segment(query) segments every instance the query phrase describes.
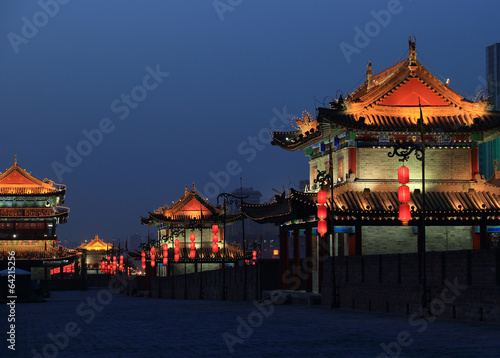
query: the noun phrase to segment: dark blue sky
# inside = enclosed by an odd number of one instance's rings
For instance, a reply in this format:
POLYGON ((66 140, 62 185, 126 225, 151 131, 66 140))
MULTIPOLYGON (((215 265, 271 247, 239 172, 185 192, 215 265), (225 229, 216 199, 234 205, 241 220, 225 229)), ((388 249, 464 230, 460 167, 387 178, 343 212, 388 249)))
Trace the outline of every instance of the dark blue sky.
POLYGON ((391 1, 208 0, 159 1, 147 0, 59 0, 25 1, 3 0, 0 5, 0 111, 1 118, 0 171, 11 166, 17 153, 19 164, 41 179, 46 177, 67 185, 66 204, 71 210, 68 223, 59 227, 58 235, 72 246, 97 234, 105 240, 147 232, 147 227, 140 225, 139 217, 181 197, 185 186, 194 182, 201 193, 213 197, 217 191, 231 191, 239 185, 239 170, 244 184, 261 191, 266 201, 274 194, 272 188, 283 190, 308 177, 307 158, 301 153, 289 153, 270 145, 266 135, 270 129, 289 126, 290 115, 300 115, 304 109, 314 114, 316 98, 335 97, 337 90, 347 93, 363 78, 368 60, 372 58, 374 70, 381 69, 399 59, 407 51, 409 34, 416 36, 418 57, 436 75, 450 78, 451 84, 472 96, 485 85, 485 47, 500 41, 499 3, 495 1, 435 1, 411 0, 391 1), (68 150, 83 153, 80 160, 73 155, 67 158, 68 150), (284 120, 276 116, 285 110, 284 120), (93 144, 84 134, 92 135, 93 144))

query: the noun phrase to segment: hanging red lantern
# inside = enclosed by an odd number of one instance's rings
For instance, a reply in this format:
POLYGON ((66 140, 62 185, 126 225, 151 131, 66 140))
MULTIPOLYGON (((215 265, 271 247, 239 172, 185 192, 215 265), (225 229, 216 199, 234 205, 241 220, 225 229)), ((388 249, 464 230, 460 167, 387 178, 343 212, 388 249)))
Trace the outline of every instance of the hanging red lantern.
POLYGON ((110 261, 111 257, 110 259, 110 256, 107 256, 107 261, 110 261))
POLYGON ((190 256, 193 260, 195 257, 195 250, 191 250, 190 252, 190 256))
POLYGON ((326 219, 327 215, 327 207, 325 205, 321 205, 317 207, 317 215, 318 219, 322 219, 320 220, 326 219))
POLYGON ((146 258, 144 257, 142 257, 141 260, 144 264, 146 262, 146 258))
POLYGON ((167 244, 163 244, 163 251, 167 251, 168 249, 168 245, 167 244))
POLYGON ((168 257, 168 250, 164 250, 163 253, 163 257, 166 258, 168 257))
POLYGON ((123 255, 120 255, 120 261, 123 261, 123 257, 124 259, 123 255))
POLYGON ((179 255, 180 251, 180 248, 179 247, 175 247, 174 250, 174 254, 179 255))
POLYGON ((254 261, 256 258, 257 260, 257 251, 255 250, 254 249, 252 253, 254 261))
POLYGON ((191 242, 190 244, 190 248, 191 250, 195 250, 196 246, 195 247, 195 242, 191 242))
POLYGON ((213 243, 217 243, 218 241, 218 236, 217 234, 213 234, 212 239, 213 243))
POLYGON ((151 260, 151 267, 155 267, 155 260, 151 260))
POLYGON ((174 257, 174 261, 177 262, 179 261, 179 254, 175 254, 174 257))
MULTIPOLYGON (((145 251, 142 251, 141 254, 142 257, 145 257, 145 251)), ((108 259, 109 261, 109 256, 108 259)))
POLYGON ((212 232, 213 234, 217 234, 218 232, 218 225, 213 225, 212 228, 212 232))
POLYGON ((174 242, 174 244, 175 246, 179 246, 179 242, 180 243, 179 239, 176 239, 174 242))
POLYGON ((155 253, 155 248, 153 247, 151 247, 151 254, 154 255, 155 253))
POLYGON ((146 265, 143 261, 142 266, 143 267, 141 268, 146 269, 146 265))
POLYGON ((212 248, 213 252, 216 253, 218 252, 219 248, 217 244, 215 243, 213 243, 212 248))
POLYGON ((195 241, 196 235, 193 233, 190 234, 190 239, 191 241, 195 241))
POLYGON ((318 229, 317 229, 320 236, 324 236, 326 234, 327 230, 327 222, 324 220, 319 220, 318 223, 318 229))
POLYGON ((404 166, 403 166, 398 169, 398 182, 401 184, 407 184, 409 181, 409 168, 404 166))
POLYGON ((326 204, 327 200, 327 194, 325 190, 320 190, 317 194, 317 203, 321 205, 322 205, 326 204))
POLYGON ((398 200, 403 203, 405 203, 409 202, 410 198, 410 191, 409 187, 405 185, 401 185, 398 190, 398 200))
POLYGON ((167 265, 168 263, 168 259, 169 258, 165 257, 163 259, 163 265, 167 265))
POLYGON ((155 256, 153 253, 151 256, 151 261, 155 261, 155 256))
POLYGON ((403 222, 403 225, 406 225, 411 219, 411 215, 410 208, 409 204, 401 204, 399 207, 399 220, 403 222))

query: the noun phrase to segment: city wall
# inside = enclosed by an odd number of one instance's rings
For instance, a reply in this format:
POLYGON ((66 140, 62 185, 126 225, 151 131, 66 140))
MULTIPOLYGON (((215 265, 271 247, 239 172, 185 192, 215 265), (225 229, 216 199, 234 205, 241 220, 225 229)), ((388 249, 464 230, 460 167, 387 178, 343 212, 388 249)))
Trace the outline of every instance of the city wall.
MULTIPOLYGON (((487 250, 470 250, 439 252, 428 252, 426 257, 427 293, 431 317, 500 323, 500 249, 489 249, 487 250)), ((419 272, 419 258, 417 253, 401 254, 335 257, 335 264, 337 295, 337 301, 340 308, 408 315, 412 316, 421 312, 422 287, 419 272)), ((332 257, 325 260, 322 287, 322 305, 332 306, 332 257)))

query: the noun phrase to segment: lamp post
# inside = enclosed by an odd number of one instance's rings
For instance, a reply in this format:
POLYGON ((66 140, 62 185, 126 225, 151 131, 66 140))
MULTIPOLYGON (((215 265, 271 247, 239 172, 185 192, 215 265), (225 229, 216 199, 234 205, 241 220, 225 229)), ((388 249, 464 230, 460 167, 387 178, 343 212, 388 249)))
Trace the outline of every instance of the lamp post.
MULTIPOLYGON (((223 218, 224 237, 223 248, 222 260, 223 270, 223 300, 225 300, 226 293, 225 278, 225 270, 224 257, 226 254, 225 244, 226 240, 226 234, 225 230, 226 226, 227 206, 230 205, 240 203, 240 208, 243 204, 243 200, 249 196, 242 197, 244 196, 236 196, 232 194, 228 193, 222 193, 217 196, 217 206, 219 206, 220 198, 223 198, 223 209, 224 213, 223 218)), ((243 236, 243 250, 244 254, 243 258, 245 258, 245 237, 243 236)), ((246 269, 245 267, 244 282, 244 286, 246 291, 246 269)), ((243 223, 243 234, 244 236, 244 221, 243 223)), ((247 294, 245 292, 244 296, 247 294)), ((239 191, 242 192, 242 189, 239 191)))
POLYGON ((421 193, 422 203, 421 211, 419 221, 420 244, 419 250, 419 258, 421 269, 420 276, 422 281, 421 294, 422 295, 421 300, 423 310, 427 308, 428 298, 427 300, 426 267, 426 251, 425 218, 426 214, 425 193, 425 151, 426 147, 425 142, 425 135, 423 123, 422 111, 420 107, 420 118, 417 120, 420 128, 421 142, 411 142, 407 143, 399 142, 393 148, 393 153, 389 152, 388 155, 391 158, 395 156, 400 157, 399 161, 403 162, 407 161, 412 153, 414 153, 417 160, 421 162, 422 189, 421 193))
MULTIPOLYGON (((331 308, 338 308, 337 295, 336 279, 335 260, 335 239, 334 235, 335 229, 333 211, 333 189, 336 182, 333 177, 332 162, 333 141, 331 144, 329 158, 330 156, 330 170, 327 174, 326 171, 318 171, 317 177, 314 179, 314 183, 318 183, 321 189, 322 185, 330 185, 330 225, 331 223, 330 234, 332 247, 331 248, 331 269, 330 273, 332 278, 332 295, 331 308)), ((328 209, 328 201, 326 197, 326 191, 324 191, 325 198, 318 198, 322 203, 326 204, 326 209, 328 209)), ((320 209, 317 215, 323 216, 324 212, 320 214, 320 209)), ((318 226, 318 233, 320 229, 318 226)), ((319 223, 322 219, 317 222, 319 223)), ((328 213, 325 214, 328 216, 328 213)))

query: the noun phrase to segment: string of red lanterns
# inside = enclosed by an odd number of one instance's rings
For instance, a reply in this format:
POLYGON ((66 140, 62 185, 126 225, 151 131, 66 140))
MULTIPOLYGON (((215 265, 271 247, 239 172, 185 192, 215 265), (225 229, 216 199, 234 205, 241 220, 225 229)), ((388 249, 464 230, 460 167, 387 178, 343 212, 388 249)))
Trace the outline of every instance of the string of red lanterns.
POLYGON ((146 269, 146 262, 145 251, 142 251, 141 254, 142 268, 145 269, 146 269))
POLYGON ((407 204, 410 200, 410 188, 406 185, 409 181, 409 168, 404 166, 404 165, 398 169, 398 181, 401 185, 398 189, 398 200, 402 203, 399 207, 399 219, 403 225, 407 225, 411 218, 411 213, 409 204, 407 204))
POLYGON ((326 205, 327 199, 327 194, 325 190, 320 190, 317 195, 318 213, 317 211, 318 222, 318 226, 317 230, 321 237, 322 237, 326 234, 327 230, 327 223, 325 219, 326 219, 327 215, 327 209, 326 205))
POLYGON ((168 244, 164 243, 166 244, 163 244, 163 265, 167 265, 168 263, 168 244))
POLYGON ((193 260, 195 257, 195 248, 196 250, 195 241, 196 235, 193 233, 191 233, 190 236, 190 256, 193 260))
POLYGON ((217 253, 219 249, 217 242, 218 242, 218 225, 213 225, 212 228, 212 234, 213 232, 212 239, 213 243, 212 248, 213 253, 217 253))
POLYGON ((151 258, 151 262, 150 260, 151 267, 155 267, 155 248, 153 247, 152 246, 150 252, 151 258))
POLYGON ((177 262, 178 262, 180 258, 179 254, 180 252, 179 243, 180 243, 178 239, 175 239, 174 244, 174 261, 177 262))

